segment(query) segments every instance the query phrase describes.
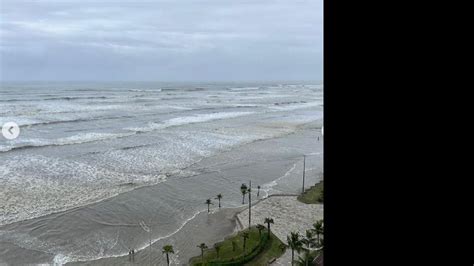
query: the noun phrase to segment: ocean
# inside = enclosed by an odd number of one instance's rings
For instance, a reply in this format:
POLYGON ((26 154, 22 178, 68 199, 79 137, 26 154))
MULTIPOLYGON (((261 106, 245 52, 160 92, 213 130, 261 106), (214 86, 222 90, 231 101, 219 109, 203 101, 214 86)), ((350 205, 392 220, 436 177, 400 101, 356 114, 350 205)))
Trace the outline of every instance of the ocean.
POLYGON ((276 193, 297 193, 301 184, 295 181, 301 174, 301 155, 308 154, 308 186, 322 176, 322 146, 316 146, 316 132, 320 131, 323 119, 323 88, 320 82, 263 83, 174 83, 152 82, 22 82, 24 83, 0 83, 0 124, 12 121, 20 125, 21 133, 16 140, 7 140, 0 135, 0 263, 65 263, 121 256, 128 252, 128 248, 145 249, 150 240, 154 242, 173 237, 189 222, 208 209, 203 201, 220 193, 224 195, 223 204, 227 208, 241 208, 240 184, 252 180, 252 184, 261 185, 261 198, 276 193), (146 223, 151 229, 151 233, 144 233, 139 223, 146 223))

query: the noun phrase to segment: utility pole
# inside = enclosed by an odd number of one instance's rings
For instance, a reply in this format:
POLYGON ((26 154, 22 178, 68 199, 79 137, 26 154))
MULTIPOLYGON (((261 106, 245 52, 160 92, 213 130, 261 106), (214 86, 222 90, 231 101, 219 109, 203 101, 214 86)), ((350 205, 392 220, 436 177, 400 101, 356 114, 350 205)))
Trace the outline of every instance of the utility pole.
POLYGON ((249 182, 249 190, 248 188, 249 196, 249 228, 250 230, 251 222, 251 179, 249 182))
POLYGON ((303 167, 303 180, 302 191, 304 194, 305 190, 304 184, 305 182, 305 161, 306 155, 302 155, 304 156, 303 167))

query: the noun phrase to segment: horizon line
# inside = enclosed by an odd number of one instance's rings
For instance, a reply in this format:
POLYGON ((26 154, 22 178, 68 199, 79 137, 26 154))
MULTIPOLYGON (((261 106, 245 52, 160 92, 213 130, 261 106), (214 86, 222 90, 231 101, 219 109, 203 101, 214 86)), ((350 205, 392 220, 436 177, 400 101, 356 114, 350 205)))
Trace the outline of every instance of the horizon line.
POLYGON ((296 80, 288 79, 290 80, 0 80, 0 83, 17 82, 152 82, 175 83, 225 83, 232 82, 230 83, 247 82, 323 82, 323 79, 317 80, 306 79, 296 80))

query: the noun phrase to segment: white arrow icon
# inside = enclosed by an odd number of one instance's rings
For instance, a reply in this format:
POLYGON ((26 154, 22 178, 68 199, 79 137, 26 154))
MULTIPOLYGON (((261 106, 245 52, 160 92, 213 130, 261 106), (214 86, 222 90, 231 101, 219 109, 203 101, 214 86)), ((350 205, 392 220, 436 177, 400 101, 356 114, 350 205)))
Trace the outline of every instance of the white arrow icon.
POLYGON ((14 122, 6 122, 2 127, 2 132, 3 136, 7 139, 12 140, 18 137, 20 133, 20 129, 18 125, 14 122))

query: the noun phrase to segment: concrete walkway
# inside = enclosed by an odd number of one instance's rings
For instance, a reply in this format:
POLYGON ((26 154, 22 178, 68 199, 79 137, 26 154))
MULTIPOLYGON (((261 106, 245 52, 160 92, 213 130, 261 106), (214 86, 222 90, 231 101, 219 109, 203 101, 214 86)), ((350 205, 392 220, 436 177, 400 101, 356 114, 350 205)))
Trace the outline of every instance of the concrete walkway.
MULTIPOLYGON (((265 217, 269 217, 274 220, 274 224, 271 224, 271 230, 280 240, 286 244, 287 236, 292 232, 298 232, 302 235, 304 235, 306 230, 313 228, 313 224, 318 220, 323 219, 323 204, 305 204, 298 201, 295 196, 271 196, 261 201, 252 207, 252 225, 259 224, 266 225, 264 222, 265 217)), ((289 248, 280 258, 275 261, 272 265, 291 265, 291 251, 289 248)), ((248 208, 237 215, 241 225, 245 228, 248 227, 248 208)), ((299 257, 298 256, 297 252, 295 252, 295 258, 299 257)))

